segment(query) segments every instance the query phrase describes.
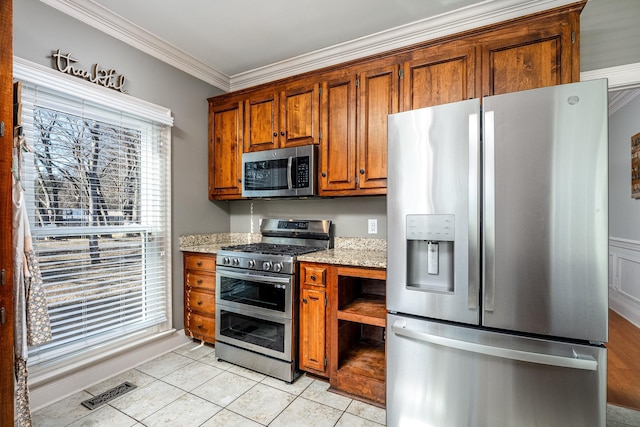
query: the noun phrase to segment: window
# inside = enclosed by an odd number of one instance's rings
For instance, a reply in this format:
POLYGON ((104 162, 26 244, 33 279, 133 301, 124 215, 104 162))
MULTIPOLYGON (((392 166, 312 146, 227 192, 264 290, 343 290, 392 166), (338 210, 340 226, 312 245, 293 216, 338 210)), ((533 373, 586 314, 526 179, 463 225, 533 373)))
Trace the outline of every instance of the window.
POLYGON ((106 90, 46 69, 26 70, 17 65, 14 75, 23 82, 22 101, 22 118, 25 137, 31 152, 24 155, 22 182, 25 190, 34 248, 39 260, 51 319, 53 340, 43 345, 30 348, 29 359, 31 365, 62 358, 135 335, 149 335, 169 328, 170 237, 170 116, 157 115, 157 109, 129 96, 106 90))

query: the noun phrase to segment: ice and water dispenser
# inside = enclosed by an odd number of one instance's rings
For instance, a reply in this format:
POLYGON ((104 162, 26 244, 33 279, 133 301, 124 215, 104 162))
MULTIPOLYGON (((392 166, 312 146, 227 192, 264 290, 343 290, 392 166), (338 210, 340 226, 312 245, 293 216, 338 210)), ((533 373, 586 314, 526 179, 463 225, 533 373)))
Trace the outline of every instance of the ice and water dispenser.
POLYGON ((411 288, 434 292, 454 292, 454 262, 455 220, 454 215, 440 214, 416 214, 406 216, 407 262, 407 287, 411 288))

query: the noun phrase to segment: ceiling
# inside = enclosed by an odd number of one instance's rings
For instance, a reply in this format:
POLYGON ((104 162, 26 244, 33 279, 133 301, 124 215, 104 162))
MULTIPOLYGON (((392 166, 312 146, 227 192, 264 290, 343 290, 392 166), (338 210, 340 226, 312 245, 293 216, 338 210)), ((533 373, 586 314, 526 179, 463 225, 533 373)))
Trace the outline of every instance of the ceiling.
POLYGON ((225 91, 239 89, 408 45, 575 2, 576 0, 272 0, 185 0, 40 0, 49 5, 225 91))

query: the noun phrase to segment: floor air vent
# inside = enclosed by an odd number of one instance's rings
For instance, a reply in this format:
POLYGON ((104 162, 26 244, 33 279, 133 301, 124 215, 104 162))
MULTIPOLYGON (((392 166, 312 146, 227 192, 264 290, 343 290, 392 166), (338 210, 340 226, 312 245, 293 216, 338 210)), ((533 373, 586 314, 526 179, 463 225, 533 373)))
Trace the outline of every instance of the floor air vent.
POLYGON ((85 400, 81 404, 91 410, 95 409, 108 402, 136 388, 136 385, 129 382, 125 382, 92 398, 85 400))

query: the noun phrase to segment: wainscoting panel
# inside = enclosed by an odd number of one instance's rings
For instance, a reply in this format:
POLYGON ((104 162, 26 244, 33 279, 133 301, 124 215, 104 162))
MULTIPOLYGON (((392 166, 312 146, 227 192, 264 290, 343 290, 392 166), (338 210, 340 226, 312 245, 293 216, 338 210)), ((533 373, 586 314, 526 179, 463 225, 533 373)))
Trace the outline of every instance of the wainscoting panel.
POLYGON ((617 238, 609 238, 609 307, 617 312, 631 322, 640 328, 640 242, 617 238))

